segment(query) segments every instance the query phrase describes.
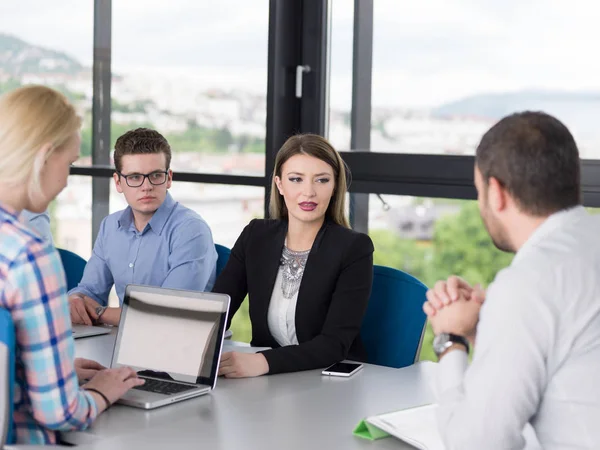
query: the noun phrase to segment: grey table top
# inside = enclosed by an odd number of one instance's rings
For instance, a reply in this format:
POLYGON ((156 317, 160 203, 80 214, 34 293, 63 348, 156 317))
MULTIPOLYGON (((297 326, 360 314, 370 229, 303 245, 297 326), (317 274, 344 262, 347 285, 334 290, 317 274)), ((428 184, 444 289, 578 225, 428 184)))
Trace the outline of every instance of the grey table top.
MULTIPOLYGON (((436 364, 425 361, 401 370, 365 364, 365 368, 350 378, 329 377, 321 376, 320 370, 236 380, 219 378, 216 389, 210 394, 149 411, 116 405, 101 415, 90 429, 83 432, 67 433, 63 436, 66 441, 80 445, 82 449, 127 449, 132 448, 155 449, 173 448, 242 449, 373 449, 412 448, 393 438, 376 441, 369 441, 353 437, 352 430, 363 417, 432 402, 433 394, 429 388, 436 364)), ((114 334, 76 340, 76 354, 109 365, 115 338, 114 334)))

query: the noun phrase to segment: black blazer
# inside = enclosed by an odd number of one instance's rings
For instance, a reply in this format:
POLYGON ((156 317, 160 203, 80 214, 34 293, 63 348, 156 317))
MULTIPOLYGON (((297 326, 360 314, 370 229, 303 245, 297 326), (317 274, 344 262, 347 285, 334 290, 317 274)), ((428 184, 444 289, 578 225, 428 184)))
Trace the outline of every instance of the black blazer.
POLYGON ((298 345, 281 347, 271 335, 268 325, 268 309, 278 270, 287 230, 287 220, 253 220, 246 226, 233 248, 227 264, 216 281, 213 292, 230 294, 231 304, 228 325, 248 293, 249 295, 249 311, 252 328, 252 345, 273 347, 263 353, 267 360, 271 374, 320 368, 347 358, 365 360, 366 353, 358 335, 370 296, 373 274, 373 245, 369 236, 350 230, 327 219, 316 237, 308 257, 298 294, 295 322, 298 345))

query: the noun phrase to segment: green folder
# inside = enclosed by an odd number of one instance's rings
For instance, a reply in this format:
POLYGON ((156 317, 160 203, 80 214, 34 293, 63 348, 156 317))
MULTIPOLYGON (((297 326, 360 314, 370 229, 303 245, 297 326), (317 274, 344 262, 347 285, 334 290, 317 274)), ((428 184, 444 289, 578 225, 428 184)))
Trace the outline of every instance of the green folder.
POLYGON ((364 419, 359 423, 353 431, 353 435, 365 439, 372 440, 376 440, 391 436, 388 433, 380 429, 369 423, 364 419))

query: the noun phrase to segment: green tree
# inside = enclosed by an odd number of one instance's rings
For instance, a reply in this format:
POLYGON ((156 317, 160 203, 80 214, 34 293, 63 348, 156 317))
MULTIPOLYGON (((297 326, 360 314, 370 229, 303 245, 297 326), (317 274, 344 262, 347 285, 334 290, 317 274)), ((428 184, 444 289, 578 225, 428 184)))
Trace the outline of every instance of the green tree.
POLYGON ((154 128, 151 123, 131 123, 123 124, 111 122, 111 128, 110 132, 111 136, 111 149, 113 149, 117 139, 128 131, 138 128, 154 128))
POLYGON ((433 254, 433 249, 430 245, 410 239, 401 239, 395 232, 388 230, 374 230, 369 234, 375 246, 374 259, 374 264, 392 267, 408 273, 425 282, 431 275, 431 261, 433 254))
POLYGON ((508 266, 513 258, 512 254, 502 252, 495 247, 481 219, 477 203, 472 201, 468 201, 463 204, 458 214, 445 216, 441 218, 435 223, 433 240, 434 254, 432 263, 435 279, 443 279, 452 274, 458 275, 473 283, 480 283, 485 286, 492 282, 497 272, 501 269, 508 266))
POLYGON ((87 124, 82 128, 81 135, 81 157, 92 156, 92 131, 91 124, 87 124))
MULTIPOLYGON (((477 203, 472 201, 465 201, 458 214, 442 217, 435 223, 433 243, 434 251, 432 264, 433 268, 434 278, 431 283, 439 279, 445 279, 452 274, 459 275, 472 284, 479 283, 486 287, 492 282, 497 273, 511 263, 513 255, 502 252, 495 247, 481 219, 477 203)), ((429 323, 424 338, 420 356, 421 360, 436 360, 432 347, 434 335, 429 323)))
POLYGON ((226 153, 229 149, 230 145, 234 143, 234 139, 228 128, 211 129, 198 126, 194 121, 190 121, 186 130, 182 132, 170 133, 165 135, 173 150, 179 152, 196 152, 219 153, 226 153))
POLYGON ((233 334, 232 339, 236 341, 244 342, 248 343, 252 340, 252 335, 251 324, 249 316, 249 304, 247 296, 236 313, 232 321, 230 328, 233 334))

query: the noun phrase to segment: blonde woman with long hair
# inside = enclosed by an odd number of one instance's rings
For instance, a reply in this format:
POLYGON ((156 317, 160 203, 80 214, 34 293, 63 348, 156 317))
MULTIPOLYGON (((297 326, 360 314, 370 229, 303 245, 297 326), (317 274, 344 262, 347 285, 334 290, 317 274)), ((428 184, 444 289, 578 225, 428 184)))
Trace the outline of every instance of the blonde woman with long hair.
POLYGON ((70 166, 79 157, 81 120, 73 107, 62 94, 43 86, 28 86, 9 92, 0 98, 0 307, 9 310, 16 330, 16 376, 14 388, 14 409, 11 441, 26 444, 56 444, 58 439, 57 431, 83 430, 106 408, 132 387, 143 383, 131 368, 107 369, 92 361, 74 358, 74 349, 64 275, 60 259, 54 247, 18 219, 23 210, 41 214, 66 185, 70 166), (79 383, 89 379, 81 388, 79 383))
POLYGON ((237 378, 321 368, 348 358, 365 360, 366 353, 358 336, 370 294, 373 274, 373 245, 369 236, 351 230, 345 215, 345 200, 347 191, 346 172, 343 160, 327 140, 317 135, 306 134, 290 137, 277 154, 273 176, 270 201, 270 220, 254 220, 245 228, 232 250, 228 263, 217 280, 213 291, 230 294, 231 300, 229 323, 248 293, 253 345, 273 348, 257 354, 229 352, 222 356, 219 373, 227 377, 237 378))

